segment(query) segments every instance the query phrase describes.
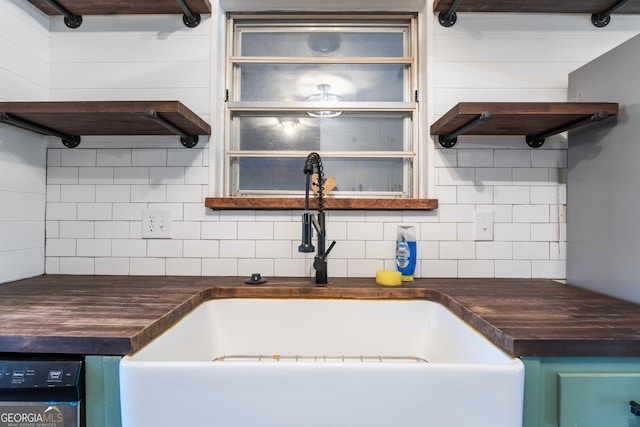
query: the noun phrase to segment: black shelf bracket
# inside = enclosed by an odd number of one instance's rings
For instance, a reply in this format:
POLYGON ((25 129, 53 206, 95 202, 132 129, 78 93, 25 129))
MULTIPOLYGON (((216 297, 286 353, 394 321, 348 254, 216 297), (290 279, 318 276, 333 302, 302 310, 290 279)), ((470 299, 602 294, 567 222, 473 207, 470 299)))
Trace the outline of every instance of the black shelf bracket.
POLYGON ((188 6, 186 4, 184 0, 177 0, 180 7, 183 12, 183 22, 187 27, 192 28, 196 27, 200 24, 201 20, 200 14, 192 13, 188 6))
POLYGON ((490 111, 485 111, 480 115, 476 118, 459 128, 455 131, 447 135, 438 135, 438 141, 443 148, 452 148, 457 142, 457 137, 465 133, 471 129, 483 123, 488 121, 493 118, 493 113, 490 111))
POLYGON ((611 18, 611 14, 612 14, 619 9, 629 2, 631 0, 619 0, 618 2, 607 9, 603 11, 597 13, 593 13, 591 17, 591 21, 593 25, 599 28, 606 27, 610 22, 611 18))
POLYGON ((534 135, 526 135, 526 141, 527 145, 532 148, 538 148, 542 146, 546 138, 557 134, 566 131, 589 124, 589 123, 601 121, 605 119, 610 115, 605 111, 601 111, 595 113, 592 115, 552 129, 546 132, 534 135))
POLYGON ((72 29, 78 28, 82 23, 82 16, 73 14, 55 0, 44 0, 59 13, 64 16, 64 21, 66 26, 72 29))
POLYGON ((183 146, 187 148, 192 148, 196 146, 199 140, 198 135, 190 135, 160 116, 156 111, 152 109, 145 110, 145 116, 150 119, 156 121, 156 122, 180 137, 180 140, 183 146))
POLYGON ((10 125, 28 130, 37 133, 49 136, 54 136, 60 138, 63 144, 68 148, 75 148, 81 143, 81 136, 66 134, 47 127, 42 126, 32 122, 18 118, 7 113, 0 112, 0 122, 5 122, 10 125))
POLYGON ((462 0, 454 0, 446 12, 439 12, 438 17, 438 21, 442 26, 447 28, 451 27, 455 24, 457 20, 457 16, 456 11, 458 7, 462 0))

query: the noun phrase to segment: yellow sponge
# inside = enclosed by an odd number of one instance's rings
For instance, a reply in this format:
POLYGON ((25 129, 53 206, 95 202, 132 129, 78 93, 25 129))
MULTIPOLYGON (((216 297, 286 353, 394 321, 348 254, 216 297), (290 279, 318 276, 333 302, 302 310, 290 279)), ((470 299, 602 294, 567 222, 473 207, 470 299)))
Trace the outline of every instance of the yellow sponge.
POLYGON ((378 270, 376 273, 376 283, 380 285, 387 286, 397 286, 402 284, 402 276, 399 271, 389 270, 378 270))

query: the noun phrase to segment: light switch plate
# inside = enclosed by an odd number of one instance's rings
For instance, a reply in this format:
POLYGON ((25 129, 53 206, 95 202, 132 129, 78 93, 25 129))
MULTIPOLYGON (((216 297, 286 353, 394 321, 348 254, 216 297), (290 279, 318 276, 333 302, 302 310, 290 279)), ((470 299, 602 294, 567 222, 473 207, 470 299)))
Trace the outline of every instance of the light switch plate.
POLYGON ((167 239, 171 238, 171 211, 166 209, 143 209, 143 221, 142 238, 163 238, 167 239))
POLYGON ((494 223, 493 219, 494 215, 493 211, 484 210, 486 211, 475 211, 474 219, 474 223, 475 241, 492 241, 494 238, 494 223))

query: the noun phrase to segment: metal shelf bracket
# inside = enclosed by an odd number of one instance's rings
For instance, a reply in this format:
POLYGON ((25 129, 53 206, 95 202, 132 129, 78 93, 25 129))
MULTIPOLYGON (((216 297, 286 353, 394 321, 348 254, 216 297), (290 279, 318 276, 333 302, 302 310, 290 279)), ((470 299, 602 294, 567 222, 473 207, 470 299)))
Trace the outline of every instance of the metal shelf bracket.
POLYGON ((45 0, 50 6, 57 10, 57 12, 64 16, 64 21, 66 26, 72 29, 76 29, 81 25, 83 21, 82 16, 73 14, 55 0, 45 0))
POLYGON ((438 15, 438 22, 444 27, 451 27, 455 24, 457 20, 457 16, 456 11, 458 7, 462 0, 454 0, 446 12, 440 12, 438 15))
POLYGON ((605 111, 599 111, 590 116, 569 123, 555 128, 543 133, 532 135, 526 135, 526 141, 527 145, 532 148, 538 148, 542 146, 546 138, 568 130, 583 126, 593 122, 601 121, 605 119, 610 115, 605 111))
POLYGON ((201 20, 200 14, 192 13, 188 6, 186 4, 184 0, 177 0, 180 7, 183 12, 183 22, 187 27, 192 28, 196 27, 200 24, 201 20))
POLYGON ((607 26, 610 22, 611 18, 611 14, 612 14, 623 6, 631 0, 619 0, 618 2, 607 9, 598 13, 593 13, 591 17, 591 21, 594 26, 601 28, 607 26))
POLYGON ((196 146, 199 140, 198 135, 190 135, 179 128, 175 126, 170 122, 160 116, 156 111, 152 109, 145 110, 145 116, 150 119, 156 121, 156 122, 180 137, 180 140, 183 146, 187 148, 192 148, 196 146))
POLYGON ((457 142, 457 137, 465 133, 469 130, 477 126, 482 123, 486 122, 493 118, 493 113, 490 111, 485 111, 479 116, 466 124, 455 131, 447 135, 438 135, 438 141, 442 147, 447 148, 452 148, 457 142))
POLYGON ((7 113, 0 112, 0 121, 21 128, 37 133, 49 136, 54 136, 60 138, 65 146, 69 148, 75 148, 81 143, 81 137, 76 135, 71 135, 56 131, 56 130, 39 125, 35 123, 12 116, 7 113))

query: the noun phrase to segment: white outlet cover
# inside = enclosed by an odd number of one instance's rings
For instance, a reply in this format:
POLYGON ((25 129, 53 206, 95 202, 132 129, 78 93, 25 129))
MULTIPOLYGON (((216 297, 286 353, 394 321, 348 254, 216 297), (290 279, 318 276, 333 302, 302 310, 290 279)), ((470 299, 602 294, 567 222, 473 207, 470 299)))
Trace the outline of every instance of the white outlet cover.
POLYGON ((475 241, 492 241, 494 238, 494 211, 475 211, 474 222, 475 241))
POLYGON ((171 211, 166 209, 144 209, 143 211, 142 238, 171 238, 171 211))

